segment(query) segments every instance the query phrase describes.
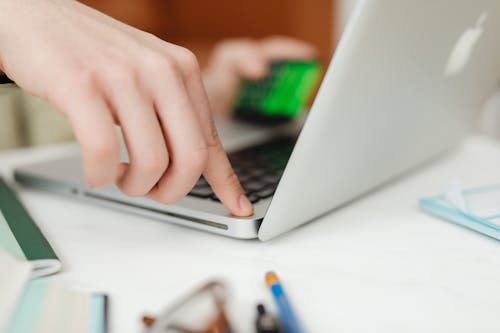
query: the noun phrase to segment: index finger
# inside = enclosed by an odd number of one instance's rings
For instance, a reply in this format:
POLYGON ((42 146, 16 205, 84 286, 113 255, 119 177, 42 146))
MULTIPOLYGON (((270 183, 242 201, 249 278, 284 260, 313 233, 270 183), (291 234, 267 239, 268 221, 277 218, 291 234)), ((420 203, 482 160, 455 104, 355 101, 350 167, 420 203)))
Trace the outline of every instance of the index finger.
MULTIPOLYGON (((195 66, 189 66, 195 68, 188 73, 185 73, 185 77, 188 93, 194 105, 198 115, 207 147, 208 153, 208 160, 203 174, 217 196, 220 200, 230 211, 234 216, 249 216, 253 214, 253 206, 246 196, 242 187, 232 167, 219 139, 210 108, 207 96, 203 84, 200 72, 195 66)), ((189 62, 196 62, 193 59, 189 62)))
POLYGON ((203 174, 205 178, 211 186, 217 196, 226 207, 236 216, 249 216, 253 214, 253 206, 246 196, 242 187, 232 167, 226 154, 218 137, 216 129, 212 118, 209 114, 210 119, 203 123, 208 125, 206 131, 211 132, 209 134, 211 142, 207 144, 209 150, 207 166, 203 174))
POLYGON ((258 46, 262 54, 268 61, 285 59, 290 60, 306 60, 318 58, 318 52, 313 46, 306 42, 294 38, 277 36, 268 38, 261 41, 258 46))

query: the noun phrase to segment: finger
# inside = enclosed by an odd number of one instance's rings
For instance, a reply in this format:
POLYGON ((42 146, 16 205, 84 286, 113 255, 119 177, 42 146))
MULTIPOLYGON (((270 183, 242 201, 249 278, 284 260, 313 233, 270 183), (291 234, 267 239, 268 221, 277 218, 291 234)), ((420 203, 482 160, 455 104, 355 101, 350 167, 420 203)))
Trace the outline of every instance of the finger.
POLYGON ((292 38, 276 36, 278 37, 274 37, 266 38, 258 43, 259 52, 267 61, 278 60, 310 60, 318 57, 318 51, 311 45, 303 41, 292 38))
POLYGON ((258 48, 252 45, 248 47, 246 51, 239 54, 235 52, 227 62, 234 70, 234 71, 240 79, 242 78, 250 80, 258 80, 264 78, 269 72, 269 64, 265 56, 259 52, 258 48))
POLYGON ((225 42, 214 51, 212 68, 216 71, 223 73, 232 73, 235 79, 239 79, 243 78, 251 80, 257 80, 266 76, 269 71, 269 66, 268 61, 265 56, 261 52, 256 42, 249 40, 245 40, 243 41, 229 41, 225 42))
POLYGON ((241 80, 259 80, 264 78, 268 73, 270 68, 266 59, 261 55, 256 52, 257 48, 248 41, 243 42, 239 41, 235 42, 229 41, 218 46, 214 52, 210 65, 204 70, 204 78, 205 88, 210 99, 209 101, 213 112, 225 116, 229 116, 233 110, 233 105, 241 88, 241 80))
POLYGON ((120 144, 116 133, 112 116, 104 97, 99 93, 94 80, 85 74, 80 77, 74 77, 70 83, 62 85, 61 89, 54 89, 55 93, 49 98, 68 118, 72 126, 74 133, 82 148, 85 178, 88 185, 94 188, 100 187, 114 183, 116 179, 120 150, 120 144))
POLYGON ((117 182, 118 187, 126 194, 130 196, 145 196, 155 185, 168 167, 169 159, 167 148, 160 124, 155 112, 152 100, 144 95, 139 87, 135 84, 133 76, 129 71, 120 68, 106 78, 106 88, 108 99, 121 126, 130 159, 130 163, 122 165, 120 172, 121 176, 117 182))
POLYGON ((198 180, 205 167, 207 158, 207 150, 199 121, 194 111, 181 75, 177 68, 163 59, 153 61, 152 68, 156 68, 154 76, 146 75, 143 81, 153 93, 158 117, 162 125, 171 159, 168 169, 155 187, 150 193, 148 197, 157 201, 168 204, 178 201, 190 191, 198 180))
MULTIPOLYGON (((211 186, 217 196, 233 215, 238 216, 251 216, 254 210, 252 204, 246 196, 240 183, 217 136, 212 133, 212 142, 208 145, 209 149, 208 160, 207 166, 203 174, 205 178, 211 186)), ((214 128, 213 122, 209 127, 214 128)), ((215 132, 215 129, 209 129, 215 132)))
POLYGON ((253 209, 252 205, 244 193, 244 191, 230 163, 219 139, 210 110, 208 101, 196 60, 189 51, 187 55, 177 54, 175 59, 184 59, 185 63, 181 65, 188 92, 200 120, 203 132, 208 149, 208 161, 203 174, 206 179, 220 200, 229 210, 233 215, 240 216, 249 216, 253 214, 253 209))

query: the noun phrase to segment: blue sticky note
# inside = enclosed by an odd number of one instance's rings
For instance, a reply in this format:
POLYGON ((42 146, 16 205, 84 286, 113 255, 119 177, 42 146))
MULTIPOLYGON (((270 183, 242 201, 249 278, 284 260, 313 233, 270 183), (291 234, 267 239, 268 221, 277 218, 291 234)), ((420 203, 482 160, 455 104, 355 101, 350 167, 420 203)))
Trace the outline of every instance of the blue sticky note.
POLYGON ((500 241, 500 185, 489 186, 465 190, 460 192, 466 206, 466 210, 458 205, 450 202, 449 196, 445 195, 421 199, 419 203, 422 210, 432 215, 483 234, 500 241))

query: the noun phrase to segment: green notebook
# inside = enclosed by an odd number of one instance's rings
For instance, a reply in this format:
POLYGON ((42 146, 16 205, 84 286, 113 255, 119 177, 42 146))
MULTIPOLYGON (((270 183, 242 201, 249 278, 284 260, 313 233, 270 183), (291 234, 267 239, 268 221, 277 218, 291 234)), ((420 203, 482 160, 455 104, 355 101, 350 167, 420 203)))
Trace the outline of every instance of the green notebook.
POLYGON ((49 275, 58 272, 61 268, 61 263, 47 240, 21 203, 12 189, 0 178, 0 246, 14 257, 20 260, 28 261, 33 265, 32 277, 37 277, 49 275))

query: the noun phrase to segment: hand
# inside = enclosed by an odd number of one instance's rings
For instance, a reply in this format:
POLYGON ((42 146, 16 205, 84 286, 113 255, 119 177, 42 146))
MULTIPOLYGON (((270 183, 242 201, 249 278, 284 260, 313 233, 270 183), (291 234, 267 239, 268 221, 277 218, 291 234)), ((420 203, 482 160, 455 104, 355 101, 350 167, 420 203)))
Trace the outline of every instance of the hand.
POLYGON ((278 36, 259 40, 240 39, 228 40, 223 41, 216 46, 213 52, 208 66, 204 72, 204 80, 212 110, 219 115, 230 116, 233 106, 243 80, 258 80, 263 78, 268 74, 270 63, 275 60, 310 60, 318 57, 317 51, 310 45, 304 42, 291 38, 278 36))
POLYGON ((189 192, 202 173, 221 200, 234 215, 243 216, 252 215, 253 209, 230 165, 217 136, 196 58, 190 51, 163 41, 150 34, 137 30, 73 0, 0 0, 0 68, 22 88, 52 103, 69 119, 83 151, 85 176, 89 186, 99 187, 116 182, 123 192, 131 196, 143 196, 168 204, 176 202, 189 192), (121 126, 130 156, 130 164, 119 164, 120 147, 114 124, 121 126))

